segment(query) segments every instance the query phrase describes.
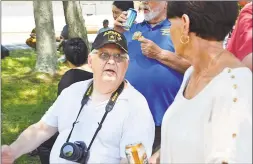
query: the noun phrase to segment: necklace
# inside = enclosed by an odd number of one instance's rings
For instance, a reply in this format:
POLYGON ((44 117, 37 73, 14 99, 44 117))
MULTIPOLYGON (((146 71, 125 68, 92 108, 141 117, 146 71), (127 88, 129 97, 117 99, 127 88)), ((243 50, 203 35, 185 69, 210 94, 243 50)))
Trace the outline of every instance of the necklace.
MULTIPOLYGON (((221 55, 222 55, 225 50, 224 48, 219 54, 212 58, 206 69, 204 70, 203 71, 202 75, 200 75, 195 79, 197 79, 195 85, 195 86, 199 83, 200 79, 200 77, 205 77, 208 72, 208 71, 210 67, 214 62, 215 60, 216 62, 221 55)), ((191 77, 186 88, 186 92, 190 91, 189 90, 189 86, 193 85, 192 84, 192 79, 191 77)))

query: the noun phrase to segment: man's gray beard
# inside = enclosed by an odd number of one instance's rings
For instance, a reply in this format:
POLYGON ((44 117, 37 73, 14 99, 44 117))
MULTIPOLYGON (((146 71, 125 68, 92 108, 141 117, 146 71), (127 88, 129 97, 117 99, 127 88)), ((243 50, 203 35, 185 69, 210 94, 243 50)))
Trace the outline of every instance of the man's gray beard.
POLYGON ((160 11, 157 11, 153 12, 155 11, 150 11, 150 12, 146 14, 144 12, 144 20, 146 21, 150 21, 157 17, 160 13, 160 11))

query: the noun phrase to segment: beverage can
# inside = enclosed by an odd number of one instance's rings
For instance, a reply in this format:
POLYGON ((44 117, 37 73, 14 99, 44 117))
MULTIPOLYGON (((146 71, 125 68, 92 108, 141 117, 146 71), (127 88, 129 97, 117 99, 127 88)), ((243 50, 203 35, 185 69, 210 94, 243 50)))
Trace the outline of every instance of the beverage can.
POLYGON ((148 160, 145 148, 143 144, 141 143, 137 143, 135 144, 130 144, 126 146, 125 151, 127 159, 129 164, 148 164, 148 160))
POLYGON ((123 28, 126 30, 129 30, 134 22, 137 16, 137 11, 136 11, 132 8, 130 8, 127 12, 127 21, 123 24, 123 28))

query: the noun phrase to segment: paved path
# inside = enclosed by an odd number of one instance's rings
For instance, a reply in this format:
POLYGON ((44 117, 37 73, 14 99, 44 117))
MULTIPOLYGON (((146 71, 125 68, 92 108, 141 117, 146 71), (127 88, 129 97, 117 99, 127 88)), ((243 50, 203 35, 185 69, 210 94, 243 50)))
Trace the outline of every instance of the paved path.
MULTIPOLYGON (((29 33, 9 33, 7 34, 3 34, 2 37, 2 42, 1 44, 6 47, 6 48, 10 50, 23 49, 30 49, 30 47, 25 44, 25 42, 28 37, 26 36, 29 36, 29 33)), ((96 36, 96 34, 88 34, 88 39, 91 44, 94 40, 96 36)))
POLYGON ((11 51, 11 50, 22 49, 32 49, 30 47, 25 44, 11 44, 7 45, 4 45, 5 47, 6 48, 11 51))

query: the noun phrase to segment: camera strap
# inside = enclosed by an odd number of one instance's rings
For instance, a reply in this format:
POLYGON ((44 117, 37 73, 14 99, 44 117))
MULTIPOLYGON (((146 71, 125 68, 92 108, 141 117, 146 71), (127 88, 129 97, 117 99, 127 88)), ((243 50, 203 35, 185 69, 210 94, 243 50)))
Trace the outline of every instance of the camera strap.
MULTIPOLYGON (((107 115, 113 108, 116 102, 116 101, 123 90, 124 88, 124 81, 123 81, 116 91, 112 94, 109 101, 106 106, 104 115, 103 116, 100 123, 99 122, 98 127, 95 132, 89 145, 87 150, 90 150, 91 146, 93 143, 98 133, 102 127, 102 125, 107 115)), ((68 137, 66 141, 67 142, 69 142, 69 140, 73 131, 75 124, 79 122, 77 121, 82 110, 85 104, 87 104, 88 100, 89 100, 89 96, 91 96, 93 89, 93 80, 89 85, 89 86, 85 93, 81 102, 81 106, 77 116, 76 119, 72 125, 72 128, 68 137)))

